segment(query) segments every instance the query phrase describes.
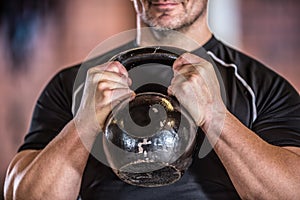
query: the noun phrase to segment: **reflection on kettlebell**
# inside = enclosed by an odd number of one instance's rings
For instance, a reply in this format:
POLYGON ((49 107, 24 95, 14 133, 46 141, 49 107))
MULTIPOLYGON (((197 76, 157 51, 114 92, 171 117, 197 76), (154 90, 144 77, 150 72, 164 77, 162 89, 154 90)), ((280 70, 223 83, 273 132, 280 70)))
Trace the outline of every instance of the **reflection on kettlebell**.
MULTIPOLYGON (((195 148, 197 127, 189 114, 179 103, 175 98, 165 94, 166 88, 146 86, 142 89, 137 90, 137 95, 133 100, 122 102, 113 109, 106 121, 104 138, 103 141, 104 151, 111 168, 120 179, 130 184, 146 187, 156 187, 171 184, 180 179, 191 163, 193 152, 195 148)), ((170 67, 179 54, 171 53, 170 48, 166 50, 160 47, 158 52, 157 47, 135 49, 122 53, 112 59, 120 61, 128 70, 142 63, 147 63, 151 62, 168 64, 170 67)))

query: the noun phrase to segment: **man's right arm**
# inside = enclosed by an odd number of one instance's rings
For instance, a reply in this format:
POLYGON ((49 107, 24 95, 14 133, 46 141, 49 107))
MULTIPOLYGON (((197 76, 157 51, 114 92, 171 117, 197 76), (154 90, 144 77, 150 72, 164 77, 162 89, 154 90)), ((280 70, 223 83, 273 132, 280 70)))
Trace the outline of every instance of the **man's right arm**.
POLYGON ((74 121, 70 121, 57 137, 52 140, 43 150, 28 150, 22 151, 15 156, 8 169, 4 189, 5 197, 7 200, 14 199, 69 199, 77 199, 79 193, 82 176, 89 154, 89 147, 82 143, 82 139, 77 130, 74 121))
POLYGON ((54 199, 58 200, 63 199, 76 199, 79 193, 82 177, 89 155, 90 151, 97 136, 102 129, 107 116, 113 107, 121 101, 129 98, 134 98, 134 92, 128 88, 131 82, 125 67, 118 62, 110 62, 89 69, 88 71, 81 103, 76 115, 52 141, 41 151, 26 150, 17 154, 9 167, 5 183, 5 195, 7 200, 14 199, 54 199))

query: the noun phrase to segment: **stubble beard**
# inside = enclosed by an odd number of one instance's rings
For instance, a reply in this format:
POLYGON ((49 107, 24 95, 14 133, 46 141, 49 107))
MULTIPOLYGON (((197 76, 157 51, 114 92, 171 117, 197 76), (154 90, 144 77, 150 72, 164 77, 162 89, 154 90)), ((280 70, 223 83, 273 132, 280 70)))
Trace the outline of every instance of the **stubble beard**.
POLYGON ((207 2, 204 2, 201 9, 198 12, 192 13, 189 16, 186 8, 184 8, 184 12, 180 15, 173 17, 172 21, 170 23, 166 24, 163 22, 161 18, 162 18, 166 15, 168 15, 167 11, 162 13, 160 16, 156 17, 151 15, 151 13, 147 12, 142 14, 141 17, 144 23, 148 26, 153 28, 158 31, 162 31, 173 30, 177 31, 184 32, 196 21, 200 18, 204 16, 206 13, 207 2))

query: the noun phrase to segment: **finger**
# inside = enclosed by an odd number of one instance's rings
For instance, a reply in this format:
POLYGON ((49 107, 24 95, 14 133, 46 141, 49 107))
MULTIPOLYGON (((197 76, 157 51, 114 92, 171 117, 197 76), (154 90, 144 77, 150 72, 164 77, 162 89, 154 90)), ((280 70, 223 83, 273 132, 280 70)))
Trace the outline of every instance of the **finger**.
POLYGON ((116 89, 109 90, 105 90, 103 94, 103 102, 106 102, 103 104, 108 104, 116 100, 117 100, 123 96, 134 96, 135 93, 131 90, 128 88, 114 88, 116 89))
POLYGON ((98 87, 97 87, 99 91, 110 90, 116 89, 120 88, 129 89, 129 86, 125 83, 118 82, 105 80, 106 81, 101 81, 98 83, 98 87))
POLYGON ((110 103, 113 109, 117 104, 118 104, 124 101, 128 101, 128 102, 133 99, 134 99, 136 95, 134 91, 130 90, 125 91, 127 90, 121 88, 116 90, 113 92, 117 94, 114 94, 111 103, 110 103))
POLYGON ((129 77, 129 75, 127 70, 119 61, 115 61, 111 64, 115 64, 116 67, 118 67, 120 74, 121 74, 127 78, 128 85, 132 85, 132 81, 129 77))
POLYGON ((101 71, 103 72, 94 73, 92 78, 94 83, 96 84, 97 83, 108 81, 110 81, 122 84, 128 86, 130 86, 132 83, 131 79, 127 76, 125 76, 121 74, 109 71, 101 71))
POLYGON ((175 90, 174 92, 171 86, 169 86, 167 90, 168 95, 173 96, 175 96, 175 90))
POLYGON ((188 65, 192 65, 202 63, 208 62, 206 60, 200 57, 190 53, 185 53, 183 54, 179 57, 177 58, 173 64, 173 68, 174 70, 178 70, 183 67, 181 66, 188 65))
POLYGON ((88 70, 88 74, 100 73, 104 71, 114 72, 118 74, 121 74, 127 77, 128 77, 128 73, 126 69, 120 62, 116 61, 111 61, 113 62, 108 62, 91 68, 88 70))
POLYGON ((127 77, 128 77, 128 73, 125 67, 118 61, 113 61, 111 62, 110 62, 108 66, 107 71, 112 71, 123 75, 127 77))
POLYGON ((126 69, 120 62, 116 61, 111 61, 113 62, 109 62, 105 71, 114 72, 121 75, 128 77, 128 73, 126 69))
POLYGON ((119 90, 116 95, 113 96, 116 98, 110 98, 108 103, 103 106, 99 106, 99 109, 96 115, 100 126, 103 129, 105 125, 104 124, 109 114, 113 109, 116 106, 122 102, 125 101, 129 102, 131 100, 135 98, 135 93, 132 91, 128 93, 128 89, 127 91, 123 89, 119 89, 119 90))
MULTIPOLYGON (((120 103, 125 97, 130 99, 134 98, 135 94, 133 91, 128 88, 117 88, 115 89, 108 89, 103 91, 97 98, 96 102, 98 102, 96 106, 101 109, 104 107, 110 106, 114 107, 116 105, 116 101, 120 103)), ((110 109, 112 109, 111 107, 110 109)))
POLYGON ((175 94, 177 90, 177 88, 180 88, 185 81, 186 83, 186 79, 185 77, 181 75, 178 75, 174 77, 171 82, 170 86, 168 88, 168 94, 171 95, 176 96, 176 94, 175 94))
POLYGON ((201 76, 197 71, 193 70, 188 70, 184 73, 178 73, 174 76, 168 89, 169 94, 176 96, 175 93, 178 95, 183 92, 183 93, 187 93, 190 92, 196 88, 201 87, 201 85, 205 84, 204 80, 202 80, 201 76))
POLYGON ((184 76, 189 74, 196 73, 197 73, 197 69, 196 66, 195 66, 191 64, 186 64, 182 65, 181 67, 179 67, 175 70, 174 71, 174 77, 180 75, 184 76))

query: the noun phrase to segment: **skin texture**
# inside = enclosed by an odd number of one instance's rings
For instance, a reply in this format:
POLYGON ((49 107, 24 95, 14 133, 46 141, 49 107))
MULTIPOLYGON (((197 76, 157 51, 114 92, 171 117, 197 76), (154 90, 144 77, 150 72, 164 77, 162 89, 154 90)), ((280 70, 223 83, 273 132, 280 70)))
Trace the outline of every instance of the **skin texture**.
MULTIPOLYGON (((211 64, 192 54, 184 54, 175 61, 173 68, 175 75, 168 90, 169 94, 177 97, 181 104, 185 106, 197 123, 205 133, 225 167, 239 195, 244 199, 300 199, 300 150, 296 147, 276 147, 265 142, 254 133, 246 127, 227 110, 220 95, 220 91, 215 73, 211 64), (223 123, 218 123, 221 118, 223 123)), ((44 149, 39 151, 31 150, 23 151, 17 154, 11 163, 8 170, 5 183, 5 193, 6 199, 32 199, 76 199, 80 188, 81 179, 92 144, 97 134, 101 129, 108 114, 113 106, 123 99, 134 98, 134 93, 129 88, 131 81, 124 67, 119 63, 113 62, 94 67, 89 70, 84 90, 84 97, 75 118, 68 123, 57 137, 50 142, 44 149)), ((202 46, 211 36, 207 23, 207 14, 205 8, 207 1, 203 0, 189 0, 182 2, 171 0, 157 0, 151 2, 144 0, 134 0, 134 5, 137 11, 138 27, 153 25, 159 30, 172 28, 195 40, 202 46)), ((140 34, 137 39, 143 45, 143 35, 140 34)))

